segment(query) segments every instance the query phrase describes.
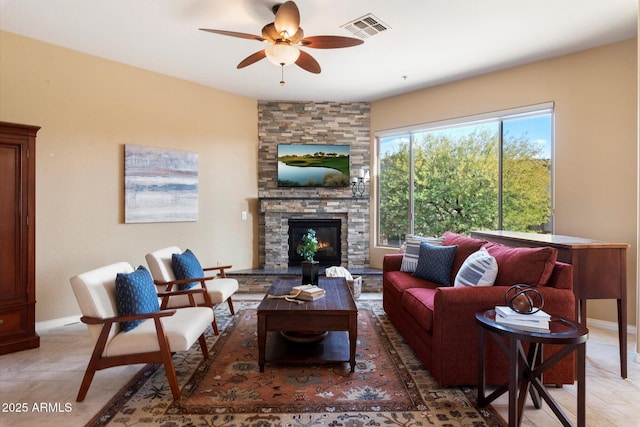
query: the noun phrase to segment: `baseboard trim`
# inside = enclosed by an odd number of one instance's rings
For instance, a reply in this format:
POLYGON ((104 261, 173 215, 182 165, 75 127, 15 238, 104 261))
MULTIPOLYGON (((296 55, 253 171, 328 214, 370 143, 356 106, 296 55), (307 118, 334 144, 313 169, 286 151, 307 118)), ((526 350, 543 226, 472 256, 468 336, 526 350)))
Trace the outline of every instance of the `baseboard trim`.
MULTIPOLYGON (((618 326, 617 322, 606 321, 598 319, 587 318, 587 326, 593 326, 598 328, 613 331, 618 331, 618 326)), ((632 325, 627 325, 627 333, 630 335, 637 335, 637 327, 632 325)))
POLYGON ((80 315, 76 315, 70 316, 40 322, 36 322, 36 331, 40 331, 45 330, 57 328, 80 322, 80 315))

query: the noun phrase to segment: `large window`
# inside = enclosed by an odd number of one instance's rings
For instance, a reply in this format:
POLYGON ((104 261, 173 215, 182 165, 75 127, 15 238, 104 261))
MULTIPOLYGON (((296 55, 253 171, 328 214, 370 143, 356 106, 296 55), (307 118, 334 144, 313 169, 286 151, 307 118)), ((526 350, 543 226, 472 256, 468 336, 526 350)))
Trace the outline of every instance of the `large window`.
POLYGON ((464 233, 480 229, 497 229, 543 233, 551 231, 552 217, 552 170, 551 165, 553 117, 552 105, 546 105, 498 114, 387 132, 377 133, 378 149, 378 245, 399 246, 404 240, 407 233, 423 235, 439 235, 448 230, 464 233))

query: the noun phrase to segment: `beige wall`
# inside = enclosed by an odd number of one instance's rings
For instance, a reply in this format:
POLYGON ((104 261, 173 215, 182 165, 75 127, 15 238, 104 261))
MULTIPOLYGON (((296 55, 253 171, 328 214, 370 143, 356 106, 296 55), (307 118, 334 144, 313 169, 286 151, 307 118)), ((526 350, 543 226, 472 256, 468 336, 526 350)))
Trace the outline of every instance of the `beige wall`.
MULTIPOLYGON (((629 324, 635 324, 637 242, 637 167, 637 93, 636 38, 603 47, 464 80, 372 103, 371 116, 372 132, 552 101, 555 105, 555 233, 615 242, 624 242, 633 245, 628 252, 628 302, 629 324)), ((616 306, 614 300, 588 301, 588 317, 616 322, 616 306)), ((382 257, 389 250, 374 248, 371 255, 372 266, 380 268, 382 257)))
POLYGON ((204 264, 229 263, 238 269, 257 267, 256 209, 257 180, 257 101, 116 63, 7 33, 0 34, 0 120, 41 126, 37 140, 37 250, 36 254, 37 322, 78 314, 78 308, 68 282, 70 276, 105 264, 123 260, 135 265, 145 264, 144 255, 151 250, 170 245, 193 249, 204 264), (199 156, 199 221, 184 223, 123 224, 123 148, 124 144, 160 147, 196 152, 199 156), (241 221, 241 211, 249 211, 249 220, 241 221))
MULTIPOLYGON (((111 262, 125 260, 135 265, 144 264, 144 253, 170 244, 193 248, 205 264, 232 263, 236 269, 257 267, 257 101, 245 98, 2 32, 0 36, 0 120, 41 126, 37 144, 37 321, 44 321, 79 313, 68 283, 69 276, 111 262), (123 148, 124 144, 146 145, 198 152, 200 168, 200 218, 196 223, 123 224, 123 148), (241 221, 241 211, 249 211, 249 220, 241 221)), ((556 103, 556 147, 555 168, 556 233, 632 243, 628 256, 629 323, 635 323, 638 208, 636 39, 605 47, 448 84, 372 103, 371 132, 549 101, 556 103)), ((589 317, 614 321, 615 305, 612 301, 589 302, 589 317)), ((372 266, 380 267, 385 249, 373 248, 371 256, 372 266)))

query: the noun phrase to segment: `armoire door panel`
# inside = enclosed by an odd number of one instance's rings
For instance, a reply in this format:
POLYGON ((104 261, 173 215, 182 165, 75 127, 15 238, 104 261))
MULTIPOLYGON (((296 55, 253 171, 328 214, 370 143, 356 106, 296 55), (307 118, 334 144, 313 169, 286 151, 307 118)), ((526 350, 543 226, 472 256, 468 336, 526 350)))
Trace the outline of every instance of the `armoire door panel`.
POLYGON ((0 144, 0 180, 3 189, 0 193, 0 270, 0 301, 7 303, 21 301, 26 301, 26 290, 23 284, 25 265, 22 255, 21 257, 23 244, 22 239, 24 233, 22 221, 22 196, 21 185, 22 179, 21 166, 21 145, 13 144, 0 144))
POLYGON ((35 296, 36 292, 35 273, 35 139, 40 127, 0 122, 0 355, 12 352, 39 347, 39 337, 35 330, 35 296))

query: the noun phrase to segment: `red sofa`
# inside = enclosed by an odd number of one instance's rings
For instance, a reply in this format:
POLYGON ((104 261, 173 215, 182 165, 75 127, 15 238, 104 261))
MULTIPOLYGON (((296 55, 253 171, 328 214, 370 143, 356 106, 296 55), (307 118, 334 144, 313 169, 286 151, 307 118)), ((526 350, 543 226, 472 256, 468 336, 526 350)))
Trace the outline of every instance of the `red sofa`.
MULTIPOLYGON (((525 283, 537 287, 544 299, 544 310, 550 314, 570 319, 575 319, 575 301, 572 289, 573 266, 556 261, 557 251, 553 248, 513 248, 448 232, 444 236, 444 246, 457 245, 451 273, 451 284, 466 257, 484 247, 497 260, 498 272, 494 286, 470 287, 443 287, 435 283, 416 277, 412 273, 401 271, 403 254, 388 254, 383 259, 383 306, 390 320, 437 382, 443 386, 477 385, 478 367, 478 327, 475 321, 475 312, 492 309, 497 305, 505 305, 504 298, 508 286, 525 283)), ((492 338, 487 338, 487 384, 501 384, 507 381, 507 358, 492 338)), ((543 381, 547 384, 572 384, 575 378, 573 353, 544 374, 543 381)), ((544 346, 544 360, 559 349, 552 346, 544 346)))

